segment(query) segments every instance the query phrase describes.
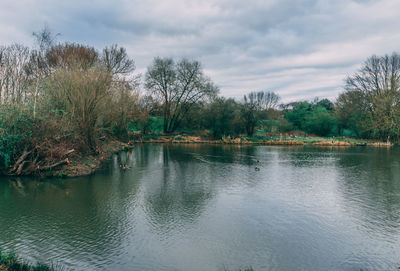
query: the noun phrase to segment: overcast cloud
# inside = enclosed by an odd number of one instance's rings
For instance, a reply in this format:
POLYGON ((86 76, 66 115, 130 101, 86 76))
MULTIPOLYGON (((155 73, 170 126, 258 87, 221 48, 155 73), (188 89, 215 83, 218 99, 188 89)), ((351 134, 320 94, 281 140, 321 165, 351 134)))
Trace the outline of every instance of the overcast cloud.
POLYGON ((343 81, 346 75, 355 72, 366 58, 373 54, 384 54, 399 51, 400 39, 400 0, 271 0, 259 1, 213 0, 195 1, 161 0, 134 1, 130 0, 68 1, 38 0, 2 0, 0 12, 0 44, 9 44, 16 41, 32 45, 32 32, 40 30, 45 23, 55 32, 61 33, 60 41, 72 41, 93 45, 99 49, 114 42, 126 47, 131 57, 135 60, 138 72, 144 73, 154 56, 181 58, 186 57, 200 60, 206 72, 220 88, 222 95, 240 98, 246 93, 256 90, 272 90, 282 96, 285 102, 300 99, 310 99, 317 96, 321 98, 335 98, 343 89, 343 81))

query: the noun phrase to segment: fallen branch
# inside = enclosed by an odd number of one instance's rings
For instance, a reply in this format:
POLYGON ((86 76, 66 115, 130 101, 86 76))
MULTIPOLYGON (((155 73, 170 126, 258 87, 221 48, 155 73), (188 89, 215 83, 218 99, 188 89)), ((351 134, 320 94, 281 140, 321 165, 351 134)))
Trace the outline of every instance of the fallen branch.
POLYGON ((67 156, 75 151, 76 150, 72 149, 68 151, 63 155, 63 157, 67 156))
POLYGON ((35 148, 29 151, 28 151, 26 147, 21 155, 8 172, 9 175, 29 175, 35 172, 39 172, 53 169, 59 166, 70 163, 69 162, 68 156, 76 150, 73 149, 69 150, 65 152, 62 156, 63 160, 57 162, 49 165, 46 165, 44 160, 41 159, 41 155, 38 151, 34 152, 36 150, 40 149, 40 146, 36 146, 35 148))
POLYGON ((12 169, 9 170, 9 174, 13 174, 16 170, 19 170, 20 166, 28 156, 33 150, 29 151, 28 152, 26 146, 22 154, 15 163, 12 169))
POLYGON ((65 159, 60 161, 56 163, 49 165, 40 167, 39 165, 38 169, 39 171, 50 170, 61 165, 68 164, 69 162, 68 158, 65 159))

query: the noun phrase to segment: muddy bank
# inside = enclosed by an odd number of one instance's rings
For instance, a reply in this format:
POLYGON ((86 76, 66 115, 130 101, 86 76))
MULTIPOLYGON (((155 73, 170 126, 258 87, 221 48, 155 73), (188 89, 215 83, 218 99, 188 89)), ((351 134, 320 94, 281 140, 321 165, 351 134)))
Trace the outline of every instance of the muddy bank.
POLYGON ((183 144, 188 143, 211 144, 246 144, 269 145, 285 145, 289 146, 294 145, 306 145, 311 144, 317 146, 331 146, 336 147, 364 146, 385 147, 389 147, 394 145, 392 143, 380 142, 376 141, 347 138, 333 138, 315 137, 311 136, 307 137, 287 136, 257 136, 249 137, 245 136, 233 138, 229 137, 225 137, 219 140, 211 139, 202 136, 182 135, 148 135, 144 136, 138 136, 133 139, 133 142, 138 143, 166 143, 183 144))
POLYGON ((94 155, 73 155, 68 158, 68 163, 63 165, 56 169, 46 172, 45 175, 47 177, 74 177, 85 176, 93 174, 102 167, 106 163, 111 159, 112 155, 117 153, 121 151, 125 151, 133 148, 133 144, 130 142, 126 143, 114 140, 105 143, 99 147, 98 153, 94 155))
POLYGON ((258 136, 248 137, 244 136, 235 138, 227 137, 217 140, 201 136, 185 135, 148 135, 134 137, 127 143, 122 142, 115 140, 110 140, 101 144, 96 154, 92 154, 86 155, 73 152, 68 155, 63 162, 58 165, 40 173, 41 177, 76 177, 89 175, 93 174, 102 167, 109 161, 113 154, 133 148, 135 143, 158 143, 181 144, 219 144, 256 145, 302 146, 305 145, 311 145, 323 147, 341 147, 362 146, 385 147, 391 147, 393 144, 382 142, 344 138, 303 137, 291 136, 258 136))

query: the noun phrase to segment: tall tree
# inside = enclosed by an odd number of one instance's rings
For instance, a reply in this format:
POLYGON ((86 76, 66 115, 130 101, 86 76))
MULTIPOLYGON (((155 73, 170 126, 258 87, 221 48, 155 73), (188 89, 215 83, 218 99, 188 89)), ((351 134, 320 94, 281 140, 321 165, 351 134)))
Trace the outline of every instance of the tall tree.
POLYGON ((115 43, 113 46, 107 47, 103 49, 102 60, 105 66, 108 71, 115 75, 126 75, 132 73, 135 69, 135 65, 134 60, 130 59, 124 47, 119 47, 115 43))
POLYGON ((28 47, 18 44, 13 44, 13 45, 0 48, 0 103, 7 104, 17 104, 25 102, 27 97, 28 83, 29 82, 27 73, 26 68, 30 58, 30 50, 28 47))
POLYGON ((254 134, 257 124, 260 119, 261 115, 260 114, 262 110, 267 111, 271 110, 276 108, 280 99, 279 95, 278 95, 273 92, 261 91, 256 92, 252 92, 244 96, 244 103, 242 109, 242 117, 245 124, 247 135, 251 136, 254 134))
POLYGON ((57 37, 61 34, 59 33, 58 33, 54 35, 51 31, 50 29, 46 24, 41 30, 37 32, 33 32, 32 35, 34 36, 36 45, 38 46, 37 50, 43 53, 47 52, 48 50, 56 44, 57 37))
POLYGON ((367 132, 373 137, 389 141, 394 138, 398 138, 400 131, 400 57, 396 52, 391 55, 379 56, 373 56, 367 59, 361 69, 356 73, 346 79, 346 84, 345 88, 347 92, 356 91, 360 92, 364 100, 364 117, 362 121, 367 125, 364 125, 365 132, 367 132))
POLYGON ((280 97, 280 96, 275 93, 271 91, 260 91, 256 93, 257 97, 257 101, 259 105, 262 110, 267 110, 276 109, 281 98, 280 97))
POLYGON ((89 150, 96 151, 96 124, 99 117, 104 111, 104 103, 110 95, 111 75, 105 69, 97 68, 93 68, 85 70, 65 68, 56 71, 52 76, 48 94, 51 98, 53 105, 66 112, 71 121, 71 125, 74 125, 81 135, 89 150))
POLYGON ((335 135, 337 132, 337 123, 334 112, 334 109, 331 102, 327 99, 321 100, 316 99, 312 102, 303 101, 301 102, 293 102, 289 104, 284 106, 285 118, 292 124, 295 129, 303 131, 307 133, 322 136, 335 135))
POLYGON ((212 103, 208 104, 206 111, 205 118, 205 122, 207 129, 210 129, 214 138, 221 138, 224 136, 238 135, 241 131, 242 125, 240 118, 240 104, 236 103, 234 99, 226 99, 222 97, 217 97, 212 103))
POLYGON ((335 109, 336 116, 338 123, 338 129, 339 134, 344 135, 344 130, 346 129, 350 131, 350 133, 357 137, 363 137, 368 136, 365 134, 366 128, 366 123, 362 120, 366 119, 367 106, 365 98, 363 92, 355 90, 351 90, 340 94, 336 101, 335 105, 335 109))
POLYGON ((58 34, 54 35, 46 25, 38 32, 34 32, 31 34, 35 37, 36 48, 31 51, 30 58, 29 62, 27 66, 26 71, 29 77, 31 84, 31 103, 33 107, 33 118, 36 119, 37 107, 37 102, 39 98, 39 94, 40 84, 42 80, 50 73, 50 68, 48 60, 46 57, 48 51, 55 45, 58 34))
POLYGON ((244 122, 245 128, 248 136, 252 136, 254 134, 255 128, 258 122, 259 118, 260 105, 260 101, 257 98, 257 94, 256 92, 252 92, 247 95, 244 95, 244 103, 242 107, 242 113, 241 111, 242 118, 244 122))
POLYGON ((73 43, 66 43, 64 44, 59 44, 50 48, 46 53, 46 56, 49 66, 54 69, 67 68, 73 69, 77 68, 84 69, 88 69, 94 66, 98 61, 99 57, 98 53, 95 48, 79 44, 73 43))
POLYGON ((145 78, 145 86, 155 98, 161 101, 163 109, 164 127, 164 132, 169 133, 174 132, 179 126, 184 116, 196 102, 206 98, 216 96, 218 89, 209 78, 204 75, 200 62, 183 59, 176 63, 170 58, 161 58, 157 57, 148 69, 145 78))

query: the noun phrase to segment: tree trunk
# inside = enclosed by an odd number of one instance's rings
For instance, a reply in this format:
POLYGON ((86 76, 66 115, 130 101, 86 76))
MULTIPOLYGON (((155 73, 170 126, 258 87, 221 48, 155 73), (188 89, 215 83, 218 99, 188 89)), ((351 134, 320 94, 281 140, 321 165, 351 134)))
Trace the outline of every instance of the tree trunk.
POLYGON ((33 119, 36 119, 36 113, 37 97, 39 85, 39 76, 36 81, 34 96, 33 112, 33 119))

